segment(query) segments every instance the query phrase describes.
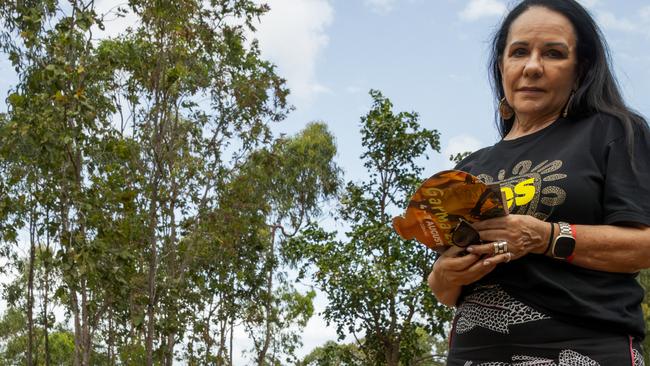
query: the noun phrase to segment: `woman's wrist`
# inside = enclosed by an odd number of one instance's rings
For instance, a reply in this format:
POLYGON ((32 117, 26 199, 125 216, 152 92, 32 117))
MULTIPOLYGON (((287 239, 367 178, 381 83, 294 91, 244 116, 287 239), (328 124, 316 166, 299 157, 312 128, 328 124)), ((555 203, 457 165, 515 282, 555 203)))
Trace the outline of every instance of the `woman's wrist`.
POLYGON ((539 233, 540 231, 539 241, 535 249, 530 252, 532 253, 542 255, 547 255, 550 251, 553 240, 556 232, 554 223, 542 222, 542 226, 541 224, 539 233))
POLYGON ((432 292, 438 301, 443 304, 449 306, 455 306, 457 300, 462 290, 462 286, 455 285, 446 280, 440 269, 436 267, 437 261, 436 261, 428 277, 428 284, 432 292))
POLYGON ((543 252, 541 253, 544 255, 548 255, 549 252, 554 238, 555 228, 555 227, 554 223, 550 222, 550 232, 548 237, 547 244, 543 252))
POLYGON ((548 250, 543 254, 549 257, 564 260, 570 263, 574 260, 575 240, 576 234, 575 229, 575 225, 569 224, 562 222, 552 224, 554 228, 554 233, 551 238, 551 244, 548 250), (558 243, 561 236, 564 241, 559 244, 558 243), (556 249, 556 245, 560 247, 560 249, 556 249), (568 231, 567 228, 571 228, 568 231))

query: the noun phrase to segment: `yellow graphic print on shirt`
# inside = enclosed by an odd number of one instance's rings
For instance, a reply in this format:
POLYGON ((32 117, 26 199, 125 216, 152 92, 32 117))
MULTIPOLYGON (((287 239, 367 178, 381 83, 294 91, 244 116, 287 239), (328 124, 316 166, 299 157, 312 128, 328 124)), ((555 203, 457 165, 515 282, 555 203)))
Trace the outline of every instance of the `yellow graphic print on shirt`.
POLYGON ((514 165, 509 177, 504 169, 500 170, 495 180, 491 175, 483 174, 476 176, 486 183, 500 182, 510 213, 531 215, 539 219, 544 220, 550 215, 554 207, 563 204, 566 198, 566 191, 553 183, 565 179, 567 175, 559 172, 563 164, 561 160, 550 161, 546 160, 534 166, 531 160, 524 160, 514 165))

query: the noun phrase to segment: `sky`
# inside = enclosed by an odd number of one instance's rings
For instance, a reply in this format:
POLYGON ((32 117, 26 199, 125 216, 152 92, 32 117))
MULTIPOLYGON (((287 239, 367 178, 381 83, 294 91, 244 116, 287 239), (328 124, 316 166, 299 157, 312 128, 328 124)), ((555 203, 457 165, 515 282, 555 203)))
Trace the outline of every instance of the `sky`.
MULTIPOLYGON (((504 13, 514 2, 504 0, 266 0, 272 10, 261 19, 255 37, 259 39, 263 57, 277 64, 277 72, 286 79, 291 92, 290 101, 295 108, 286 120, 274 126, 275 133, 295 134, 311 121, 324 121, 336 137, 338 148, 337 162, 344 170, 346 180, 359 181, 367 176, 359 158, 362 152, 359 133, 360 119, 371 107, 370 89, 378 89, 393 102, 395 111, 414 111, 419 113, 421 127, 439 130, 441 137, 441 154, 434 153, 426 163, 423 179, 440 170, 450 168, 449 154, 470 151, 495 143, 499 138, 493 122, 495 100, 491 95, 487 71, 489 40, 504 13)), ((610 46, 614 69, 628 105, 650 118, 650 0, 582 0, 599 24, 610 46)), ((337 339, 333 327, 327 327, 320 316, 315 316, 304 331, 301 355, 331 339, 337 339)), ((13 69, 3 57, 0 61, 0 99, 4 100, 8 89, 16 80, 13 69)), ((128 17, 107 22, 103 36, 117 34, 135 19, 128 17)), ((98 0, 98 10, 105 13, 126 0, 98 0)), ((236 350, 248 349, 251 345, 240 333, 236 339, 236 350)), ((326 303, 324 296, 318 296, 315 311, 322 311, 326 303)), ((245 360, 238 356, 235 364, 246 364, 245 360)), ((6 111, 6 103, 0 102, 0 111, 6 111)))
MULTIPOLYGON (((319 120, 327 123, 337 138, 339 149, 339 161, 346 171, 348 179, 360 179, 365 176, 358 158, 360 154, 359 118, 368 111, 371 101, 367 91, 378 88, 393 102, 397 111, 415 111, 419 113, 421 126, 438 130, 442 136, 442 154, 435 154, 424 172, 430 174, 449 166, 448 157, 451 153, 472 150, 494 143, 498 137, 493 122, 494 99, 491 95, 487 74, 487 61, 489 40, 504 12, 513 2, 494 0, 271 0, 271 13, 262 19, 258 35, 264 56, 276 63, 280 74, 285 77, 292 92, 291 102, 297 108, 276 130, 292 134, 310 121, 319 120)), ((612 50, 615 69, 628 103, 646 116, 650 114, 650 98, 645 97, 650 87, 650 0, 591 0, 583 1, 601 25, 612 50)))

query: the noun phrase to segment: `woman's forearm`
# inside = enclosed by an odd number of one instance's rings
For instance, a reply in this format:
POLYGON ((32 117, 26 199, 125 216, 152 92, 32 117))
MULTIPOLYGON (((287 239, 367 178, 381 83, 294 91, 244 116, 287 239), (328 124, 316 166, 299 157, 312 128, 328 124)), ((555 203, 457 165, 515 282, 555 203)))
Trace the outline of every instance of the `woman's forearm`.
POLYGON ((455 306, 460 295, 462 287, 454 285, 449 282, 441 278, 441 274, 436 270, 435 265, 428 277, 428 284, 431 290, 440 303, 449 306, 455 306))
MULTIPOLYGON (((633 273, 645 268, 650 268, 650 227, 638 225, 634 226, 598 225, 575 225, 576 244, 572 263, 578 266, 591 269, 610 272, 633 273)), ((482 240, 491 242, 506 241, 508 245, 508 252, 511 252, 514 260, 530 253, 552 255, 548 246, 552 241, 550 237, 550 224, 530 216, 514 214, 486 220, 472 224, 479 232, 482 240)), ((491 256, 494 252, 493 243, 471 245, 467 250, 479 255, 491 256)), ((560 233, 558 224, 554 223, 554 239, 560 233)))
POLYGON ((610 272, 633 273, 650 267, 650 227, 615 226, 611 225, 575 225, 576 243, 572 264, 590 269, 610 272))

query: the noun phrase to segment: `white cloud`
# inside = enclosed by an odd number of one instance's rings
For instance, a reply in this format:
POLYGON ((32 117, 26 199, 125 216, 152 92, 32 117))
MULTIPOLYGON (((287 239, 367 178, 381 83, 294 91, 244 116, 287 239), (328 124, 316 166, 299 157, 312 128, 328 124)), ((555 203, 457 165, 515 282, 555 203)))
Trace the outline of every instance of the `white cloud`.
POLYGON ((333 93, 331 89, 328 87, 324 85, 318 83, 314 83, 311 87, 311 91, 315 94, 331 94, 333 93))
MULTIPOLYGON (((442 154, 444 158, 448 158, 451 155, 455 155, 459 153, 470 152, 476 151, 486 145, 476 138, 472 136, 464 134, 451 137, 447 142, 442 154)), ((453 167, 454 163, 448 161, 447 167, 453 167)))
POLYGON ((645 36, 646 38, 650 38, 650 6, 645 6, 638 11, 633 19, 618 16, 613 13, 604 11, 598 12, 596 17, 598 22, 604 29, 638 35, 645 36))
POLYGON ((497 0, 470 0, 466 6, 459 14, 460 18, 465 21, 474 21, 485 17, 502 16, 507 9, 504 2, 497 0))
POLYGON ((610 12, 599 12, 597 16, 597 20, 603 27, 608 29, 632 33, 636 32, 640 30, 638 24, 626 18, 619 18, 614 14, 610 12))
POLYGON ((361 92, 362 90, 361 88, 355 85, 350 85, 345 88, 345 91, 350 94, 357 94, 361 92))
POLYGON ((648 6, 646 6, 640 10, 640 17, 645 21, 650 22, 650 5, 648 6))
POLYGON ((386 14, 392 11, 394 7, 395 1, 396 0, 364 0, 364 4, 369 7, 375 12, 381 14, 386 14))
POLYGON ((259 40, 263 55, 277 65, 281 76, 285 77, 294 97, 294 103, 310 103, 315 95, 330 91, 327 87, 320 84, 316 79, 316 64, 322 51, 327 45, 329 41, 326 30, 333 20, 334 12, 329 0, 267 0, 271 10, 262 17, 255 37, 259 40))

